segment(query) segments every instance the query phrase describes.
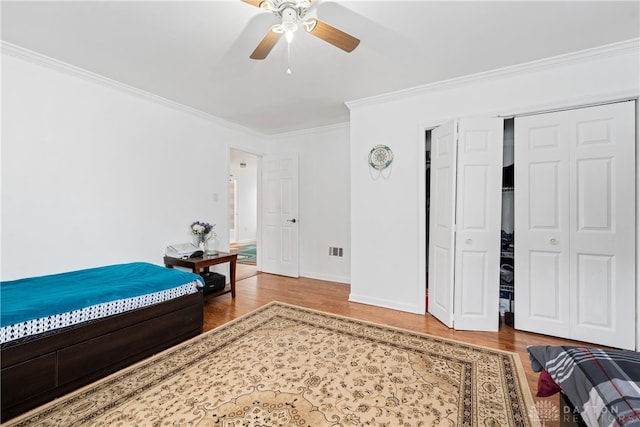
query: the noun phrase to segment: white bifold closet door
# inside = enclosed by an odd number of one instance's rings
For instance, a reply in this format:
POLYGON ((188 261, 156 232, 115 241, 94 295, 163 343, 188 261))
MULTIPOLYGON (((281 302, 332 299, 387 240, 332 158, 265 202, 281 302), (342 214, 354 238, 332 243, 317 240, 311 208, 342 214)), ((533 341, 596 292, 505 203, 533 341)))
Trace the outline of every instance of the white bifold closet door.
POLYGON ((457 329, 495 331, 499 325, 499 269, 500 251, 503 120, 495 118, 465 119, 443 125, 432 131, 430 204, 431 208, 429 256, 429 312, 446 325, 457 329))
POLYGON ((515 327, 519 329, 604 345, 629 349, 635 349, 635 119, 634 101, 515 118, 515 327))

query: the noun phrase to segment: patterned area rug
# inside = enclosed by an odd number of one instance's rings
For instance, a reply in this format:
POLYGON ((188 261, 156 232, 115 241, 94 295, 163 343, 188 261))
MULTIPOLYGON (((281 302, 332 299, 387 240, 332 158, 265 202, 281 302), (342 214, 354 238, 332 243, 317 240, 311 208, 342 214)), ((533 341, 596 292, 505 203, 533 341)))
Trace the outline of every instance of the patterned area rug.
POLYGON ((257 256, 257 246, 254 244, 248 244, 244 245, 233 245, 231 249, 238 255, 237 260, 238 263, 242 263, 254 265, 256 264, 257 256))
POLYGON ((278 303, 272 303, 249 314, 11 421, 6 425, 27 426, 297 426, 523 426, 540 425, 533 418, 533 401, 517 354, 488 349, 278 303))

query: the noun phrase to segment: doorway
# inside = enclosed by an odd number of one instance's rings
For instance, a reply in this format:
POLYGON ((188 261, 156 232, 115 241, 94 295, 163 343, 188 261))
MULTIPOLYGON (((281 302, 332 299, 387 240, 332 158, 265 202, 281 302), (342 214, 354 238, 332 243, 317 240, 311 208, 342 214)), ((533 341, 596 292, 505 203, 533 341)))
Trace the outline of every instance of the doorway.
POLYGON ((258 272, 257 264, 258 250, 257 238, 258 230, 258 169, 259 157, 254 154, 231 148, 229 167, 229 198, 228 202, 229 208, 229 243, 230 251, 238 254, 237 269, 237 278, 240 279, 255 276, 258 272))

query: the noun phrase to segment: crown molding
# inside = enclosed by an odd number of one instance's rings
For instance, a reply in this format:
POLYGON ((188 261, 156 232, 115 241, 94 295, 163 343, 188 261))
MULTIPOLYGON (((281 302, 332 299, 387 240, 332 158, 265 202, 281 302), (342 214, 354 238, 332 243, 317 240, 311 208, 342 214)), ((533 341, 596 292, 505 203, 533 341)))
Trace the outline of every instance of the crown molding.
POLYGON ((24 60, 56 70, 112 89, 174 109, 211 122, 231 130, 247 133, 257 137, 263 138, 267 135, 210 114, 135 87, 126 84, 87 70, 5 41, 0 40, 0 53, 24 60))
POLYGON ((492 70, 418 86, 376 96, 349 101, 344 104, 350 109, 402 99, 407 97, 423 95, 449 88, 481 81, 497 80, 518 75, 574 63, 588 62, 606 57, 640 53, 640 37, 620 42, 547 58, 492 70))

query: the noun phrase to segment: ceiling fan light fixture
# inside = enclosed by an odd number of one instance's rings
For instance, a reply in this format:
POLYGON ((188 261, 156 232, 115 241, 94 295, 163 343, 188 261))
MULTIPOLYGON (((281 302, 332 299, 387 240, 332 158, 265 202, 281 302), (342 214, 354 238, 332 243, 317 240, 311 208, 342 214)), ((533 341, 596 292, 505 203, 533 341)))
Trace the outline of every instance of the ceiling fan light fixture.
POLYGON ((289 33, 289 32, 292 33, 298 30, 298 25, 294 22, 283 22, 282 25, 284 32, 289 33))
POLYGON ((276 25, 272 27, 272 31, 279 34, 285 34, 288 43, 292 43, 291 42, 293 38, 293 33, 298 30, 297 15, 296 11, 292 8, 288 7, 282 11, 282 23, 276 25))
POLYGON ((285 34, 286 39, 288 43, 291 43, 293 39, 293 32, 291 31, 286 31, 285 34))
POLYGON ((296 32, 298 29, 298 25, 294 23, 284 23, 282 24, 278 24, 271 27, 271 31, 278 34, 287 34, 296 32))
POLYGON ((300 24, 305 27, 306 32, 346 52, 351 52, 359 45, 360 40, 355 37, 316 18, 304 20, 313 0, 242 0, 243 2, 271 11, 282 19, 281 23, 273 26, 261 41, 250 56, 251 59, 265 59, 275 45, 282 34, 286 34, 286 38, 289 46, 293 38, 293 33, 298 30, 300 24))

